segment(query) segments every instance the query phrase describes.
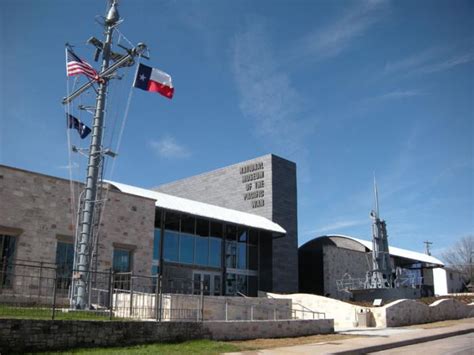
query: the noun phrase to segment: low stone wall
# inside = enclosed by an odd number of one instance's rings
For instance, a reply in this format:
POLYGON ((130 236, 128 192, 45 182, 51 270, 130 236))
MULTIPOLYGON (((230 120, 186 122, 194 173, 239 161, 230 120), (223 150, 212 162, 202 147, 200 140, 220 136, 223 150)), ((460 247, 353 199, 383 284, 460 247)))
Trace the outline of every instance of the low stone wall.
POLYGON ((474 305, 467 305, 454 299, 441 299, 428 306, 419 302, 411 300, 399 300, 391 303, 381 308, 384 308, 385 314, 386 326, 390 327, 432 322, 444 320, 465 318, 470 317, 474 317, 474 305))
POLYGON ((125 346, 157 342, 190 340, 195 339, 233 340, 242 339, 251 339, 269 337, 273 338, 303 336, 315 334, 330 333, 334 331, 333 320, 326 320, 244 321, 222 322, 217 321, 203 322, 155 322, 71 321, 59 321, 12 319, 0 319, 0 353, 59 350, 80 347, 96 347, 125 346))
POLYGON ((291 320, 269 321, 243 321, 221 322, 217 321, 209 322, 204 322, 203 325, 210 333, 213 340, 240 340, 262 338, 271 338, 290 337, 307 336, 317 334, 326 334, 334 332, 334 324, 332 319, 323 319, 319 320, 291 320))
POLYGON ((299 304, 312 310, 325 313, 327 318, 333 318, 336 330, 347 328, 352 328, 358 326, 358 314, 368 312, 368 325, 374 327, 391 327, 425 323, 453 319, 458 319, 470 317, 474 317, 474 304, 467 305, 454 299, 441 299, 428 306, 418 301, 405 299, 395 301, 381 307, 362 307, 341 301, 321 296, 309 294, 296 294, 284 295, 268 293, 268 297, 277 298, 292 299, 294 309, 299 304))

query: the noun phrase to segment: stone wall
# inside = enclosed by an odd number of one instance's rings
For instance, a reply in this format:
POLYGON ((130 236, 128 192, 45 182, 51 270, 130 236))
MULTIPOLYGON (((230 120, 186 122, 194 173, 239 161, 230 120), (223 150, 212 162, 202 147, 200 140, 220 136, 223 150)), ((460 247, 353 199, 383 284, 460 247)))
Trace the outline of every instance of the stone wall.
POLYGON ((231 340, 244 339, 289 337, 304 336, 316 334, 330 333, 334 331, 332 320, 263 321, 219 322, 114 322, 88 321, 55 321, 12 319, 0 319, 0 353, 20 353, 30 351, 49 351, 79 347, 120 346, 125 346, 158 342, 170 342, 197 339, 231 340))
MULTIPOLYGON (((72 243, 74 238, 74 226, 76 219, 72 209, 71 185, 68 180, 8 167, 0 165, 0 233, 14 236, 16 240, 14 258, 16 262, 24 260, 54 264, 56 260, 56 249, 59 241, 72 243)), ((114 191, 109 191, 100 228, 98 270, 105 270, 112 267, 113 252, 114 248, 124 248, 132 251, 132 262, 133 272, 139 274, 151 274, 155 209, 154 200, 144 198, 114 191)), ((77 204, 77 196, 83 185, 75 182, 72 186, 77 204)))
POLYGON ((437 301, 436 301, 429 306, 413 300, 400 300, 393 302, 382 308, 383 308, 385 312, 386 326, 390 327, 432 322, 453 319, 465 318, 474 316, 474 304, 467 305, 454 299, 442 299, 437 301))
POLYGON ((337 247, 330 245, 323 245, 323 259, 324 295, 334 298, 345 300, 350 299, 351 295, 349 292, 339 291, 337 288, 336 281, 344 278, 344 276, 350 275, 351 278, 356 279, 365 279, 367 271, 371 262, 371 258, 364 252, 356 251, 337 247))
POLYGON ((264 156, 205 173, 156 187, 155 190, 177 196, 263 216, 282 226, 288 233, 282 238, 274 239, 271 247, 272 257, 272 266, 271 275, 266 274, 265 277, 272 277, 271 289, 277 292, 294 292, 298 290, 297 231, 297 195, 296 164, 282 158, 270 154, 264 156), (248 181, 244 181, 246 177, 255 173, 263 173, 262 177, 248 181), (257 191, 265 195, 255 198, 247 198, 245 194, 257 191), (244 170, 249 166, 258 166, 258 170, 252 171, 244 170), (254 206, 255 201, 264 201, 263 205, 254 206))

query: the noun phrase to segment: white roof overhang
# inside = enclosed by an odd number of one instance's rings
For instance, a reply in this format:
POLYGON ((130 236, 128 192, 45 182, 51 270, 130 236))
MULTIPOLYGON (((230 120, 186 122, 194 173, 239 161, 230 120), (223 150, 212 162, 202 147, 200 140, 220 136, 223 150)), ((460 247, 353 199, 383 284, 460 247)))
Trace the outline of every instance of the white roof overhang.
MULTIPOLYGON (((444 263, 438 259, 432 256, 425 254, 408 250, 395 247, 389 245, 389 252, 391 255, 408 259, 437 265, 444 266, 444 263)), ((368 241, 360 239, 345 235, 337 234, 332 234, 330 235, 326 235, 323 237, 337 237, 346 238, 352 240, 361 244, 372 252, 372 241, 368 241)))
POLYGON ((115 182, 106 180, 104 182, 113 186, 122 192, 151 199, 155 200, 156 207, 211 219, 228 222, 248 227, 260 229, 281 234, 286 234, 286 230, 279 225, 264 217, 248 213, 222 207, 192 200, 187 199, 155 191, 115 182))

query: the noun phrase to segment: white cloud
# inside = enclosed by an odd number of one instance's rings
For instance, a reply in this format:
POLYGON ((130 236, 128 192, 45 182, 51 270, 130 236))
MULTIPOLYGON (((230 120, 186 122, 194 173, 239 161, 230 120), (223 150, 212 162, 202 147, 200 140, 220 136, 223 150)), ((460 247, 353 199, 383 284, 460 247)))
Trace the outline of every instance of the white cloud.
POLYGON ((174 138, 170 136, 166 136, 158 140, 151 140, 149 143, 150 146, 159 157, 166 158, 188 158, 191 154, 185 147, 176 142, 174 138))
POLYGON ((384 74, 402 73, 407 75, 412 74, 428 74, 448 70, 457 66, 468 63, 474 60, 474 53, 470 52, 458 53, 454 55, 447 55, 448 50, 436 47, 429 48, 395 62, 388 62, 384 69, 384 74))
POLYGON ((351 8, 339 19, 331 23, 325 27, 316 29, 299 40, 290 52, 295 56, 306 57, 308 56, 322 59, 336 56, 349 47, 353 43, 356 38, 361 36, 371 28, 376 23, 384 18, 384 11, 387 7, 388 1, 381 0, 375 1, 368 0, 358 3, 357 6, 351 8))
POLYGON ((336 221, 316 229, 305 232, 306 235, 315 235, 322 234, 328 232, 334 231, 337 233, 346 228, 358 226, 366 224, 368 225, 370 223, 370 219, 368 217, 367 219, 353 220, 342 220, 336 221))
POLYGON ((302 139, 311 131, 311 121, 299 119, 304 109, 304 100, 292 83, 288 72, 277 70, 279 63, 273 49, 269 46, 270 41, 260 18, 252 18, 253 22, 242 32, 236 35, 232 45, 232 67, 240 98, 240 109, 245 116, 253 120, 257 128, 256 135, 264 139, 267 145, 271 145, 272 149, 282 150, 286 155, 290 155, 303 149, 302 139))
POLYGON ((76 162, 71 162, 70 164, 66 165, 56 166, 56 169, 67 170, 71 169, 75 169, 79 168, 79 164, 76 162))
POLYGON ((373 103, 381 101, 393 100, 409 98, 422 95, 424 94, 423 92, 416 90, 395 90, 390 92, 367 98, 361 101, 364 103, 373 103))

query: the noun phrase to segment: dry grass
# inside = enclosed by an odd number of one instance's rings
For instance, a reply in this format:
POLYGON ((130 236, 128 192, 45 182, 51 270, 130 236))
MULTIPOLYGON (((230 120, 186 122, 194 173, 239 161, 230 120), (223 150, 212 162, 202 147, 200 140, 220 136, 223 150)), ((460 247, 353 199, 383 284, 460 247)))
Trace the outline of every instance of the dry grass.
POLYGON ((227 342, 233 344, 242 349, 242 351, 250 350, 265 349, 280 347, 283 347, 299 345, 314 343, 319 343, 336 342, 342 340, 357 337, 353 335, 333 334, 321 334, 319 335, 315 335, 302 337, 288 338, 257 339, 252 340, 236 341, 227 342))

